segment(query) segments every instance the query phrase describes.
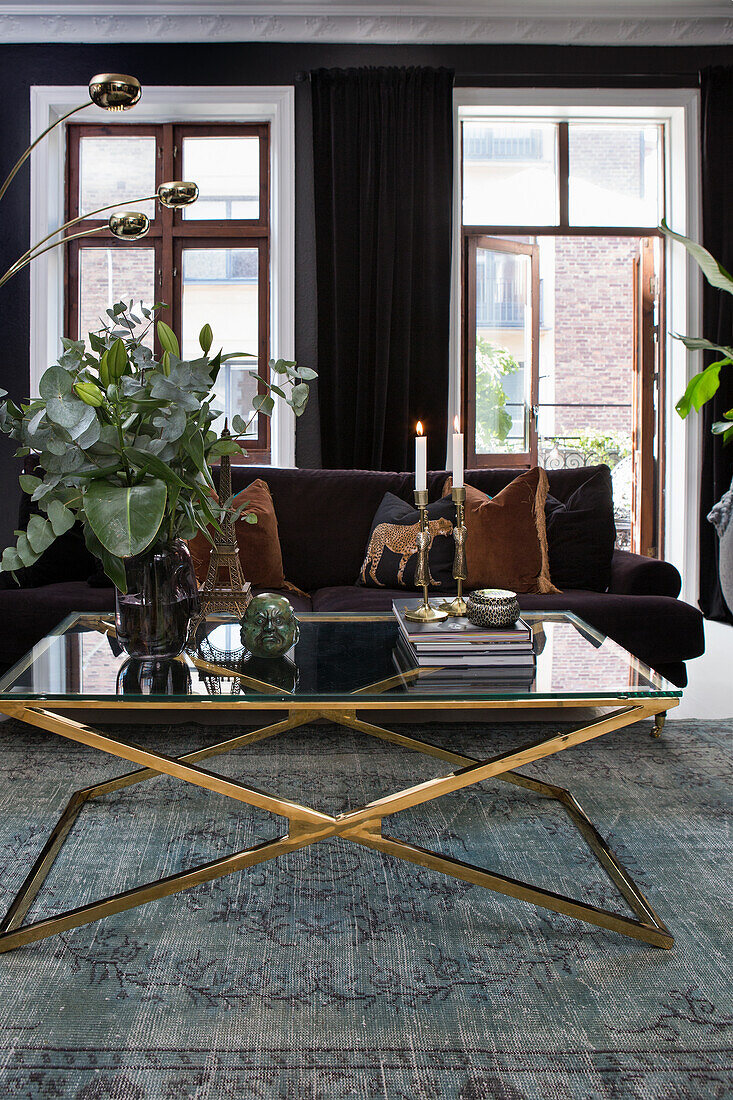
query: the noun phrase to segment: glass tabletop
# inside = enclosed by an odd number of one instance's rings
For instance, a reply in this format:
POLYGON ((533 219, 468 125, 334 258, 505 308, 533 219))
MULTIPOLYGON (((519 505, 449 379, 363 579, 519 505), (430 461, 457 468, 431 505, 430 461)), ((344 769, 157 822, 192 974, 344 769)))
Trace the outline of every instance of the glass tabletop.
POLYGON ((107 703, 141 699, 173 703, 208 699, 231 703, 298 699, 301 703, 339 700, 358 707, 358 698, 398 703, 461 700, 545 700, 679 697, 683 692, 570 612, 523 613, 522 618, 531 628, 534 661, 523 671, 467 665, 419 667, 400 641, 398 626, 391 611, 379 614, 299 613, 300 634, 298 642, 283 658, 253 659, 243 647, 238 621, 210 620, 198 647, 171 661, 140 662, 130 659, 115 639, 113 617, 73 613, 0 679, 0 699, 48 700, 107 703))

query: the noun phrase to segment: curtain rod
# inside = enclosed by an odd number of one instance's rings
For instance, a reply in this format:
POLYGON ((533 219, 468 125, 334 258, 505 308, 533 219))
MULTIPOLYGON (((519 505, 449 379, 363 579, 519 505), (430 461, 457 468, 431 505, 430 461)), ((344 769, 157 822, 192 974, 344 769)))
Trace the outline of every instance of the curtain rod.
MULTIPOLYGON (((701 86, 701 71, 692 72, 675 72, 662 74, 646 73, 575 72, 568 74, 570 79, 589 78, 596 80, 600 78, 612 78, 616 80, 642 80, 647 81, 656 79, 669 80, 682 80, 694 82, 696 86, 701 86)), ((526 79, 531 81, 557 79, 557 74, 532 72, 513 72, 477 73, 463 73, 457 74, 462 82, 471 80, 492 81, 507 79, 526 79)), ((295 82, 309 82, 311 78, 311 71, 297 71, 295 75, 295 82)))

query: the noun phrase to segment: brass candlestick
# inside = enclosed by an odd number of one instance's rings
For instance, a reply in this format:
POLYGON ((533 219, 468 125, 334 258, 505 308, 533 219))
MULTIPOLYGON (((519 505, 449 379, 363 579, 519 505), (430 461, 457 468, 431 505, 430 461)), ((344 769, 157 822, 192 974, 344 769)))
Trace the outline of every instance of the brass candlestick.
POLYGON ((441 608, 449 615, 455 617, 461 617, 466 615, 467 605, 463 597, 463 583, 467 578, 466 553, 466 545, 467 529, 464 523, 464 507, 466 495, 465 487, 454 487, 452 489, 452 499, 456 506, 456 524, 453 531, 455 546, 453 569, 453 576, 457 583, 457 596, 451 601, 442 603, 441 608))
POLYGON ((431 605, 428 598, 428 588, 430 576, 429 569, 428 552, 431 541, 429 522, 427 517, 428 495, 428 490, 414 490, 415 503, 419 511, 419 523, 420 527, 416 538, 418 554, 418 560, 415 577, 415 585, 423 588, 423 605, 414 610, 404 610, 405 618, 411 621, 422 622, 435 622, 444 620, 448 617, 448 613, 431 605))

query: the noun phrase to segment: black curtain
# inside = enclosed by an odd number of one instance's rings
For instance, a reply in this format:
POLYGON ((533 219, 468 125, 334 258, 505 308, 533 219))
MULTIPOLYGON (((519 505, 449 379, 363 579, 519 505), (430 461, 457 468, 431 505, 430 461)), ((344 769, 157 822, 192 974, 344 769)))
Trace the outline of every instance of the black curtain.
MULTIPOLYGON (((733 271, 733 68, 721 66, 704 70, 701 74, 702 106, 702 188, 703 244, 728 271, 733 271)), ((733 623, 733 615, 726 605, 719 583, 717 533, 706 517, 712 506, 730 486, 733 475, 733 445, 724 445, 721 439, 710 434, 712 422, 723 419, 723 413, 733 407, 733 367, 721 370, 721 385, 717 394, 702 410, 703 449, 702 456, 700 508, 700 605, 706 617, 733 623)), ((701 335, 725 346, 733 344, 733 296, 712 288, 705 281, 703 299, 703 321, 701 335)))
POLYGON ((319 398, 323 467, 409 470, 414 460, 412 446, 415 421, 422 420, 429 437, 428 466, 444 468, 447 431, 453 153, 452 120, 453 72, 445 68, 391 68, 322 69, 312 72, 313 126, 317 277, 319 398))

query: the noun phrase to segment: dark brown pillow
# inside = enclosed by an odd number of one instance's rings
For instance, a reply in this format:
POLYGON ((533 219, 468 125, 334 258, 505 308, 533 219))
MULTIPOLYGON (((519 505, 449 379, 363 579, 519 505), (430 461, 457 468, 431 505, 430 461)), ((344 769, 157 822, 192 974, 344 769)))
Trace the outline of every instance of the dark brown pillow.
MULTIPOLYGON (((257 524, 247 523, 243 514, 236 520, 235 529, 240 561, 245 580, 256 586, 277 589, 286 587, 276 517, 272 499, 267 483, 261 479, 256 479, 233 498, 233 506, 236 507, 245 501, 249 502, 246 511, 257 515, 257 524)), ((193 560, 197 579, 201 584, 206 578, 211 552, 211 544, 200 530, 188 544, 193 560)))
MULTIPOLYGON (((492 498, 472 486, 466 484, 465 522, 467 529, 466 549, 467 569, 467 588, 504 588, 519 593, 546 593, 559 591, 550 581, 545 519, 545 502, 548 486, 547 475, 542 468, 536 467, 519 476, 492 498)), ((443 496, 451 493, 451 478, 445 482, 443 496)))

